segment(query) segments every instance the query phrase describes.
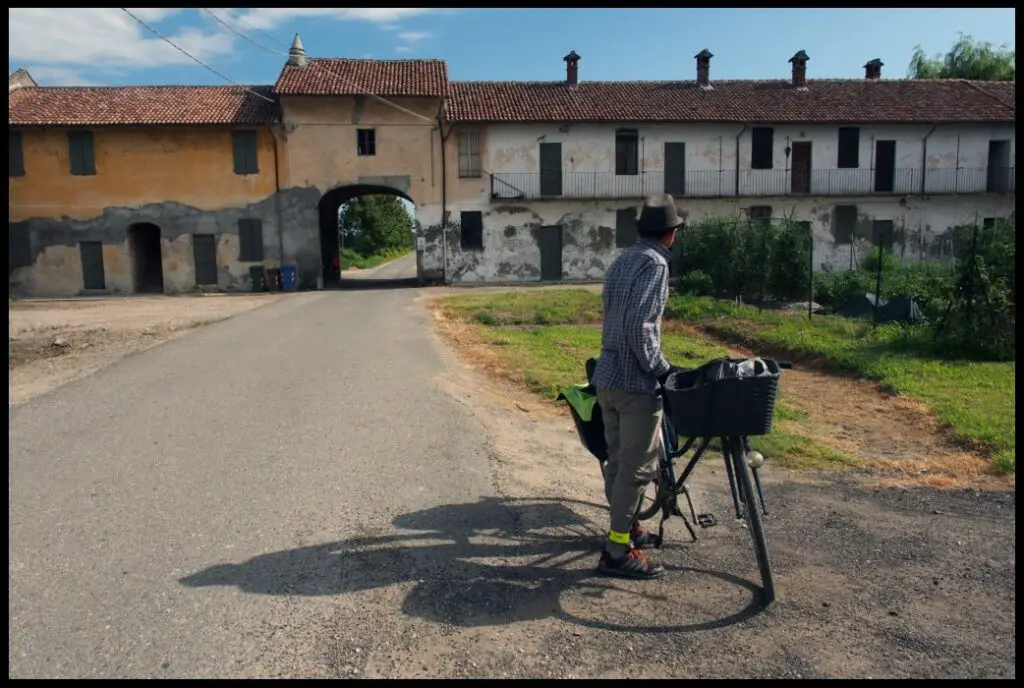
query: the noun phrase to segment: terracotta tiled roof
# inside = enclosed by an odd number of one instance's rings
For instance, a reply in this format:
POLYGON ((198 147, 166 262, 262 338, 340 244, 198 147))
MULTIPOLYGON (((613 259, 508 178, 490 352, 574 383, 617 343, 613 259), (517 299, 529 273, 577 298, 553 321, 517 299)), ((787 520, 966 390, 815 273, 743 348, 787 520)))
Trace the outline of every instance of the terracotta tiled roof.
POLYGON ((9 125, 36 126, 40 125, 71 126, 201 124, 265 124, 277 121, 278 105, 258 97, 254 92, 272 99, 271 86, 249 86, 251 91, 233 86, 135 86, 131 87, 38 87, 20 88, 9 93, 9 125))
POLYGON ((960 122, 1015 122, 1015 82, 974 82, 962 80, 808 80, 806 90, 794 88, 789 81, 734 81, 713 81, 711 90, 703 90, 694 82, 581 82, 574 87, 561 82, 451 82, 448 114, 452 121, 560 122, 609 121, 703 121, 796 123, 873 122, 913 123, 960 122))
POLYGON ((381 96, 417 96, 440 97, 447 93, 448 84, 446 63, 442 60, 382 60, 360 59, 311 59, 305 67, 285 65, 274 88, 275 93, 286 95, 355 95, 369 92, 381 96))

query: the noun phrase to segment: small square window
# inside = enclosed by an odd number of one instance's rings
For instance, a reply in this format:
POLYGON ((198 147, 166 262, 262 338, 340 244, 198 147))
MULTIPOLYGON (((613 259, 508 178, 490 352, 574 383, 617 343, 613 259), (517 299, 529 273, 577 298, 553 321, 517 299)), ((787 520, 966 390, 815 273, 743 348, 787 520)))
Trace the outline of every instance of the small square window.
POLYGON ((375 156, 376 152, 375 129, 357 129, 357 154, 360 156, 375 156))

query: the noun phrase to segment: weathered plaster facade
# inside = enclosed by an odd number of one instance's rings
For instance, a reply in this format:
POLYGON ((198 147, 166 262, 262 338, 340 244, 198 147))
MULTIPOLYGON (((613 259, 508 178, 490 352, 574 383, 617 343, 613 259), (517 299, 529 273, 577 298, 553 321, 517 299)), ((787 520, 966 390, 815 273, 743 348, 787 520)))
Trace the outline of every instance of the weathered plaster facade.
POLYGON ((134 289, 129 229, 138 223, 151 223, 160 228, 164 291, 171 294, 196 288, 192 236, 211 233, 217 237, 217 287, 225 290, 249 288, 249 265, 238 258, 238 219, 255 218, 263 222, 264 255, 275 265, 280 263, 280 225, 275 192, 275 139, 268 127, 246 127, 257 134, 258 173, 241 175, 233 173, 232 134, 236 127, 211 126, 199 127, 88 127, 93 135, 95 175, 70 175, 68 128, 20 128, 24 175, 9 177, 9 224, 28 230, 33 265, 14 268, 9 278, 14 293, 42 296, 68 296, 84 292, 80 242, 102 242, 106 293, 131 293, 134 289))
MULTIPOLYGON (((365 96, 282 96, 284 153, 281 177, 285 195, 308 190, 316 192, 316 198, 299 217, 289 217, 287 257, 298 265, 300 282, 303 286, 315 286, 321 270, 320 217, 319 202, 323 194, 350 186, 398 193, 415 204, 416 219, 421 220, 421 209, 439 206, 441 195, 438 116, 443 102, 440 98, 389 98, 390 105, 365 96), (360 155, 357 149, 358 130, 374 130, 375 155, 360 155)), ((344 199, 344 191, 336 197, 344 199)))
POLYGON ((821 125, 773 126, 772 170, 751 170, 751 127, 737 124, 476 124, 456 127, 479 132, 485 174, 480 179, 463 179, 453 184, 448 206, 453 224, 445 241, 429 248, 433 259, 446 262, 449 282, 526 282, 540 280, 540 252, 536 232, 561 228, 562 280, 599 280, 622 247, 616 247, 616 213, 622 208, 638 208, 644 195, 664 191, 665 142, 685 142, 686 191, 675 196, 681 213, 690 223, 712 216, 738 216, 752 206, 770 206, 772 216, 810 222, 815 240, 815 263, 824 268, 848 265, 853 243, 834 226, 834 208, 838 205, 856 205, 857 219, 854 239, 870 241, 874 220, 893 220, 895 237, 894 250, 908 259, 936 258, 948 249, 945 239, 953 227, 1011 215, 1016 206, 1013 193, 987 193, 985 187, 990 141, 1009 140, 1011 168, 1015 155, 1015 130, 1009 125, 867 125, 860 127, 858 168, 837 169, 837 127, 821 125), (786 194, 786 184, 774 195, 770 174, 788 183, 786 149, 799 140, 811 143, 810 193, 786 194), (909 187, 884 193, 873 192, 872 166, 876 140, 895 140, 895 183, 904 178, 909 187), (540 201, 540 143, 561 143, 562 163, 562 196, 540 201), (637 129, 639 141, 639 175, 615 175, 615 131, 621 129, 637 129), (483 250, 461 250, 457 222, 463 211, 483 213, 483 250), (491 176, 510 182, 525 198, 491 198, 503 191, 500 180, 492 187, 491 176), (961 193, 947 193, 959 174, 961 193))
MULTIPOLYGON (((588 200, 521 203, 460 202, 453 210, 453 225, 448 228, 446 247, 438 241, 429 249, 440 261, 446 248, 449 279, 452 283, 517 282, 539 282, 541 255, 536 233, 560 227, 562 235, 562 281, 596 281, 602 279, 606 268, 625 247, 616 245, 616 212, 621 209, 639 210, 640 200, 588 200), (462 210, 483 212, 483 250, 461 250, 457 217, 462 210)), ((994 195, 967 199, 951 196, 912 196, 904 199, 855 196, 838 198, 822 197, 735 199, 684 199, 677 204, 688 224, 710 217, 743 217, 750 206, 771 206, 774 215, 809 222, 815 241, 815 266, 824 269, 842 269, 849 264, 853 243, 841 237, 837 242, 834 212, 837 205, 856 205, 857 221, 854 237, 857 242, 871 241, 873 220, 893 220, 895 235, 893 250, 907 260, 937 259, 949 255, 948 237, 955 226, 972 224, 988 218, 1004 218, 1014 211, 1014 198, 994 195)))

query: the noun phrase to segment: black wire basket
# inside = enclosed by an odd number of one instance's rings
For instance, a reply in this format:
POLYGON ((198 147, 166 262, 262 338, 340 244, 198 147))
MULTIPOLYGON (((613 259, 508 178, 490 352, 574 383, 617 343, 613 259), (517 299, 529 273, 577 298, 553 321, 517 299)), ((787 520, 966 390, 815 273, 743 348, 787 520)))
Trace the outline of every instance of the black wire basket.
POLYGON ((778 363, 765 359, 765 374, 748 377, 725 376, 714 380, 709 372, 739 363, 744 359, 719 359, 696 369, 671 374, 665 384, 665 394, 671 419, 679 435, 685 437, 717 437, 756 436, 769 434, 771 430, 780 374, 778 363))

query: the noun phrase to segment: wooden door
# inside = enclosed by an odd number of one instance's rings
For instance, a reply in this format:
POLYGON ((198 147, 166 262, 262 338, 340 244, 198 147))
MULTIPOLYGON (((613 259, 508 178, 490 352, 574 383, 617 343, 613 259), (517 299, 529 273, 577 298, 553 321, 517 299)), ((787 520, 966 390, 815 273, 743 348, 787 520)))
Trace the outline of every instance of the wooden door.
POLYGON ((812 143, 807 141, 793 142, 792 149, 791 182, 791 192, 799 194, 810 193, 811 187, 812 153, 812 143))
POLYGON ((540 195, 545 196, 560 196, 562 192, 562 154, 561 143, 540 143, 540 195))
POLYGON ((541 281, 562 281, 563 230, 561 226, 542 226, 538 231, 538 245, 540 252, 541 281))
POLYGON ((896 142, 892 140, 878 140, 876 143, 875 158, 874 191, 883 193, 894 191, 895 163, 895 154, 896 142))

